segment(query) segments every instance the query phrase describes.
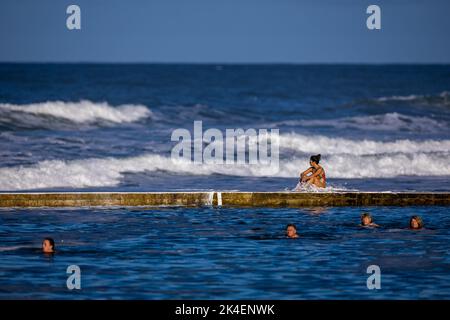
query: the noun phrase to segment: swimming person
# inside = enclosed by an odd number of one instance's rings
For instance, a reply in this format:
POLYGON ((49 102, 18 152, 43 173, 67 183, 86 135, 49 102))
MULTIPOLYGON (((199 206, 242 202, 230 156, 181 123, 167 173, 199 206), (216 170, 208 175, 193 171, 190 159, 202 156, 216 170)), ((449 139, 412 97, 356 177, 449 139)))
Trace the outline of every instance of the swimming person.
POLYGON ((324 169, 319 164, 321 157, 320 153, 319 155, 314 155, 310 157, 310 168, 306 170, 300 174, 300 182, 303 183, 314 185, 318 187, 325 188, 326 186, 326 177, 324 169))
POLYGON ((42 243, 42 251, 45 253, 54 253, 55 251, 55 244, 53 239, 51 238, 45 238, 42 243))
POLYGON ((364 227, 379 227, 379 225, 375 224, 371 215, 369 214, 371 213, 363 212, 361 215, 361 223, 360 225, 364 227))
POLYGON ((297 227, 293 224, 288 224, 286 228, 286 236, 289 238, 297 238, 300 236, 297 233, 297 227))
POLYGON ((410 229, 422 229, 424 225, 422 218, 419 216, 412 216, 410 219, 410 229))

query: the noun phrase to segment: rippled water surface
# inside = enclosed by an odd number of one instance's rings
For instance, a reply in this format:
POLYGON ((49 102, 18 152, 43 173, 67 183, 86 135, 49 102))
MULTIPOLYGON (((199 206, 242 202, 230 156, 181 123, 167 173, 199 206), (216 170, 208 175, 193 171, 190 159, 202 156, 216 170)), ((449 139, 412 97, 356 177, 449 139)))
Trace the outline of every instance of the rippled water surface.
MULTIPOLYGON (((310 155, 320 153, 330 188, 378 191, 414 190, 419 191, 450 191, 450 65, 173 65, 141 64, 125 65, 101 64, 0 64, 0 191, 63 190, 167 191, 172 190, 275 190, 294 189, 300 171, 308 168, 310 155), (172 132, 179 127, 193 133, 194 121, 202 121, 203 132, 213 128, 225 135, 227 129, 279 129, 279 170, 275 172, 259 164, 241 167, 206 164, 193 165, 188 161, 171 162, 171 151, 179 140, 172 141, 172 132)), ((211 142, 205 138, 204 148, 211 142)))
POLYGON ((83 299, 350 299, 450 299, 450 219, 448 207, 320 208, 301 209, 173 208, 115 208, 0 209, 0 298, 83 299), (66 287, 66 267, 74 264, 81 268, 81 291, 69 291, 66 287), (378 265, 381 269, 381 290, 368 290, 366 284, 368 276, 366 270, 369 265, 378 265), (369 210, 381 228, 371 229, 358 227, 361 210, 369 210), (58 252, 50 256, 42 254, 39 250, 41 240, 47 236, 54 237, 58 252), (427 229, 417 231, 407 229, 409 217, 415 214, 422 215, 427 229), (283 235, 287 223, 296 223, 301 238, 288 239, 283 235))

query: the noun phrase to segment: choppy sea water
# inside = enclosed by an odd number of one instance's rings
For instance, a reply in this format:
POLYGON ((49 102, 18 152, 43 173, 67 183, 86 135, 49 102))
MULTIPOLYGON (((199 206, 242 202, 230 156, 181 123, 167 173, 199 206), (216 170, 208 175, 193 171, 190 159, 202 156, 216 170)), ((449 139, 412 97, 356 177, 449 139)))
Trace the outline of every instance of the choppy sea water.
POLYGON ((332 65, 156 65, 0 64, 0 191, 60 190, 159 190, 292 190, 295 186, 299 171, 307 168, 310 154, 320 153, 331 190, 338 189, 390 191, 406 190, 448 191, 450 171, 450 65, 388 65, 384 66, 332 65), (236 166, 194 165, 188 162, 171 162, 170 153, 176 143, 171 141, 171 132, 178 127, 192 131, 194 120, 203 120, 203 129, 217 128, 223 132, 228 128, 278 128, 280 132, 280 167, 275 174, 257 165, 240 167, 236 166))
POLYGON ((0 299, 7 299, 231 299, 450 299, 450 218, 447 207, 430 207, 381 207, 357 208, 353 207, 282 209, 255 208, 251 209, 225 208, 116 208, 0 209, 0 299), (81 290, 67 290, 66 283, 68 276, 66 270, 69 265, 78 265, 81 270, 81 290), (379 265, 381 272, 381 290, 369 290, 366 283, 369 276, 366 269, 370 265, 379 265), (51 235, 56 241, 57 253, 49 256, 39 252, 41 238, 51 235), (380 228, 364 228, 358 227, 361 210, 370 211, 380 228), (414 214, 422 215, 426 229, 415 231, 407 229, 409 217, 414 214), (283 235, 287 223, 296 223, 300 239, 288 239, 283 235))
MULTIPOLYGON (((383 191, 450 191, 450 66, 271 65, 116 65, 0 64, 0 191, 106 191, 291 190, 296 186, 298 172, 307 168, 310 154, 321 153, 330 191, 339 190, 383 191), (192 130, 195 120, 202 120, 204 129, 251 128, 280 129, 280 169, 275 175, 258 166, 230 167, 171 162, 171 132, 178 127, 192 130)), ((267 209, 205 208, 116 208, 0 209, 0 298, 70 299, 74 298, 181 299, 233 299, 248 298, 271 299, 431 299, 450 298, 449 231, 448 207, 267 209), (82 291, 68 291, 66 268, 74 263, 82 269, 82 291), (382 290, 368 290, 366 267, 372 264, 380 265, 382 290), (361 210, 369 210, 382 227, 378 229, 364 229, 357 227, 361 210), (51 257, 38 252, 41 241, 46 235, 56 239, 58 251, 51 257), (412 231, 407 229, 409 217, 414 214, 424 216, 426 230, 412 231), (284 238, 286 223, 297 223, 301 237, 295 240, 284 238)))

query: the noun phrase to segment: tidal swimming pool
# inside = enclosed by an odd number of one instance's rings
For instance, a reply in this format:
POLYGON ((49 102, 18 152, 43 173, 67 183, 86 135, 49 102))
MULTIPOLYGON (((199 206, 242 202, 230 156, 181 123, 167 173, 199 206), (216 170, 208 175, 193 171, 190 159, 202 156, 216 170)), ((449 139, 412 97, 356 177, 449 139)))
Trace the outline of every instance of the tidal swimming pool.
POLYGON ((299 299, 450 299, 450 219, 448 207, 425 206, 421 207, 362 207, 298 208, 172 208, 112 208, 0 209, 0 299, 299 299), (81 290, 69 290, 65 284, 69 275, 66 271, 69 265, 78 265, 81 270, 81 290), (369 290, 366 286, 368 265, 379 265, 381 272, 381 289, 369 290), (358 227, 361 211, 369 211, 381 228, 371 229, 358 227), (45 255, 39 251, 42 239, 49 236, 55 239, 57 251, 54 255, 45 255), (417 231, 406 229, 411 215, 421 215, 425 224, 425 229, 417 231), (287 223, 296 223, 300 239, 287 239, 284 234, 287 223))

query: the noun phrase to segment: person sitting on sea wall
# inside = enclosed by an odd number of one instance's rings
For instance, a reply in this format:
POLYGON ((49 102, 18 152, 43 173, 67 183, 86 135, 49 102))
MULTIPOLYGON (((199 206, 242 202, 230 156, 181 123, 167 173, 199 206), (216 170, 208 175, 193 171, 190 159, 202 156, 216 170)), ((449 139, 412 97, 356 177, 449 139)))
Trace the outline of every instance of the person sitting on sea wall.
POLYGON ((324 188, 326 187, 326 176, 323 167, 319 165, 320 160, 322 155, 318 154, 310 157, 310 168, 300 173, 300 182, 313 185, 317 187, 324 188))
POLYGON ((360 226, 365 227, 379 227, 379 225, 375 224, 371 215, 367 212, 363 212, 361 215, 361 222, 360 226))

